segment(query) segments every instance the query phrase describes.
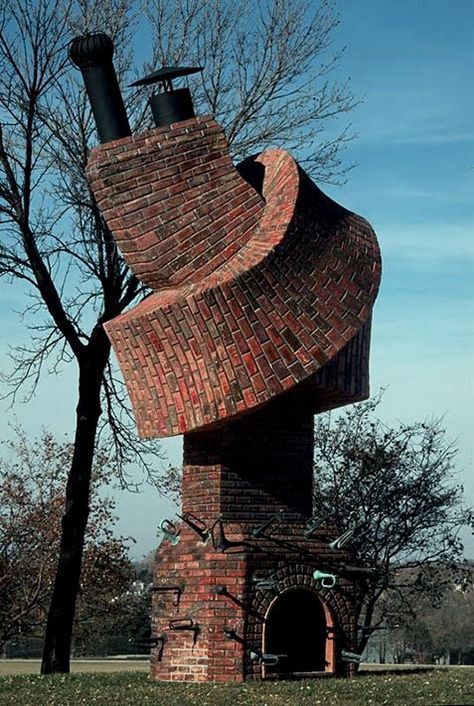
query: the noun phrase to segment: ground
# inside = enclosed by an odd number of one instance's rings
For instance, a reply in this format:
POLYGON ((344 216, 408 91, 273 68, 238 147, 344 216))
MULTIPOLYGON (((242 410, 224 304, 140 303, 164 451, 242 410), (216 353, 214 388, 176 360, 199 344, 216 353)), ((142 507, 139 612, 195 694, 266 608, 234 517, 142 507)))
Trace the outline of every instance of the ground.
MULTIPOLYGON (((392 671, 364 674, 352 680, 334 679, 251 683, 235 685, 206 683, 201 685, 149 681, 147 673, 128 669, 146 669, 146 663, 94 662, 75 663, 74 669, 84 669, 82 673, 41 677, 36 674, 10 674, 0 677, 0 705, 5 706, 319 706, 474 706, 474 668, 461 668, 424 670, 416 673, 407 673, 392 671), (112 668, 114 672, 105 674, 112 668)), ((7 669, 12 669, 14 661, 0 662, 0 673, 6 674, 7 669)))

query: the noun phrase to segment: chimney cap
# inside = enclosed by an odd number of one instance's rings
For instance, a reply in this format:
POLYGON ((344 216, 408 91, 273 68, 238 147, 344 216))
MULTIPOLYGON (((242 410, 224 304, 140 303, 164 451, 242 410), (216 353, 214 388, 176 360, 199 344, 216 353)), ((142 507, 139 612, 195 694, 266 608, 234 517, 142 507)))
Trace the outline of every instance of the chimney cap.
POLYGON ((130 84, 131 87, 147 85, 159 82, 162 82, 164 90, 168 91, 172 90, 172 85, 171 83, 172 79, 183 76, 192 74, 203 71, 203 67, 163 67, 130 84))
POLYGON ((101 65, 105 62, 111 61, 114 53, 114 45, 113 41, 107 34, 100 32, 91 32, 74 38, 69 44, 69 57, 75 67, 82 69, 90 68, 101 65))

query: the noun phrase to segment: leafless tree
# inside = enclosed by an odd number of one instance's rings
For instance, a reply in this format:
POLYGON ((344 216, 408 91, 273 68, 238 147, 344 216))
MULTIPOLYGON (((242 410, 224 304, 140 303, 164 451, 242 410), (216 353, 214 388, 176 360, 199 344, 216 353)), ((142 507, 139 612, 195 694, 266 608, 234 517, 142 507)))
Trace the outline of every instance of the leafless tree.
POLYGON ((463 547, 460 535, 463 528, 472 524, 472 512, 462 505, 462 487, 452 482, 457 449, 447 438, 441 420, 389 426, 375 415, 381 400, 380 396, 352 407, 334 420, 330 413, 317 418, 315 434, 315 506, 333 527, 342 532, 354 529, 350 547, 355 565, 375 570, 375 575, 360 576, 358 582, 358 623, 361 629, 356 651, 362 654, 374 626, 401 624, 406 619, 412 620, 422 599, 435 603, 462 572, 460 565, 463 547))
POLYGON ((344 48, 332 50, 335 30, 340 21, 331 0, 312 4, 301 0, 243 0, 236 4, 223 0, 189 0, 179 3, 162 0, 147 0, 145 10, 154 40, 151 66, 191 64, 206 67, 195 93, 196 104, 201 111, 211 113, 224 128, 234 156, 240 159, 271 145, 291 149, 304 162, 314 178, 328 183, 343 180, 348 168, 342 158, 343 147, 354 136, 346 123, 338 131, 336 119, 350 112, 358 104, 350 89, 350 79, 339 82, 330 77, 343 56, 344 48))
MULTIPOLYGON (((26 389, 31 396, 46 364, 58 372, 64 362, 73 361, 77 366, 78 390, 73 452, 67 483, 60 552, 46 634, 42 671, 68 671, 72 626, 80 575, 94 452, 98 434, 106 434, 114 446, 118 471, 124 476, 129 461, 151 474, 160 448, 137 440, 121 382, 110 361, 110 345, 102 325, 147 294, 142 286, 127 269, 98 210, 83 173, 89 149, 97 140, 80 76, 68 63, 67 48, 71 38, 88 31, 106 31, 117 45, 116 66, 122 85, 153 65, 200 62, 207 67, 196 97, 201 111, 212 112, 225 127, 236 157, 267 144, 283 144, 307 160, 314 174, 332 182, 343 177, 345 170, 339 154, 349 136, 347 128, 323 140, 323 126, 334 130, 334 119, 351 110, 356 102, 346 87, 328 79, 332 68, 336 66, 342 53, 332 51, 333 32, 338 21, 331 4, 323 1, 314 10, 298 0, 231 3, 188 0, 181 2, 147 1, 143 9, 130 0, 0 0, 0 275, 12 282, 20 296, 29 296, 23 319, 31 334, 31 342, 13 350, 13 371, 9 379, 11 395, 26 389), (146 36, 150 46, 149 63, 137 70, 130 52, 144 45, 146 36)), ((126 95, 130 120, 135 127, 147 126, 143 90, 126 95)))

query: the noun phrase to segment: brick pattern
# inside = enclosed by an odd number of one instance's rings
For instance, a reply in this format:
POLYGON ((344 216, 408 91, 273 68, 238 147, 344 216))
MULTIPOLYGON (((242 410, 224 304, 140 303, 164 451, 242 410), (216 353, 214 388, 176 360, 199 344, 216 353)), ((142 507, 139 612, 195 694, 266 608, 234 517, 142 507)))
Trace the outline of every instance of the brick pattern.
POLYGON ((380 279, 380 257, 374 233, 367 222, 333 202, 317 188, 284 150, 270 150, 243 165, 242 173, 261 190, 261 195, 231 167, 221 130, 209 118, 200 118, 105 145, 93 150, 88 169, 92 188, 106 219, 136 275, 158 290, 136 307, 105 325, 127 384, 141 437, 166 436, 197 430, 254 409, 313 376, 351 342, 369 317, 380 279), (141 239, 144 228, 153 245, 143 245, 141 239), (137 196, 147 183, 152 195, 137 196), (145 206, 141 198, 153 199, 153 206, 145 206), (208 151, 193 156, 203 143, 208 151))
MULTIPOLYGON (((281 561, 276 569, 273 557, 265 556, 261 557, 253 556, 249 559, 248 570, 250 576, 267 577, 278 580, 276 588, 270 591, 253 591, 246 629, 247 640, 254 646, 262 645, 265 649, 265 620, 261 620, 258 616, 267 616, 272 603, 285 591, 293 589, 305 589, 315 592, 323 604, 327 607, 332 619, 332 630, 328 633, 327 640, 327 652, 332 652, 332 663, 327 666, 328 673, 340 676, 352 676, 355 672, 353 665, 341 660, 341 650, 354 651, 357 637, 354 608, 355 586, 338 575, 336 587, 332 588, 325 588, 312 577, 315 568, 324 570, 325 562, 329 562, 327 568, 332 572, 336 571, 330 563, 331 556, 318 554, 316 542, 312 541, 314 555, 313 561, 308 561, 307 557, 285 563, 281 561)), ((247 657, 244 667, 247 679, 258 679, 267 677, 265 668, 250 661, 247 657)))
POLYGON ((313 415, 311 409, 301 403, 300 397, 290 392, 279 397, 253 413, 219 426, 212 430, 186 434, 184 438, 182 505, 184 512, 191 512, 209 523, 218 516, 227 522, 239 523, 241 530, 245 531, 283 509, 287 518, 302 520, 310 516, 312 506, 313 441, 313 415))
MULTIPOLYGON (((176 548, 165 540, 157 553, 155 587, 180 584, 183 589, 178 606, 173 606, 173 592, 154 593, 152 616, 152 632, 154 636, 164 635, 166 640, 159 660, 160 648, 152 649, 151 664, 152 677, 163 680, 190 681, 243 681, 265 677, 264 669, 250 660, 250 651, 263 652, 265 622, 271 603, 289 589, 304 588, 315 592, 330 611, 335 633, 328 635, 327 640, 334 640, 335 659, 328 673, 346 677, 351 671, 348 664, 341 661, 341 650, 355 650, 355 585, 340 575, 334 588, 324 588, 312 577, 315 569, 334 571, 334 563, 348 556, 320 552, 322 535, 302 542, 303 523, 283 525, 283 531, 272 535, 273 541, 247 539, 254 547, 254 551, 224 554, 216 551, 209 545, 204 545, 194 532, 185 526, 181 526, 180 543, 176 548), (189 619, 200 629, 196 636, 190 631, 172 631, 169 621, 189 619), (276 586, 270 590, 261 590, 252 582, 253 577, 276 580, 276 586), (237 641, 226 636, 223 629, 232 629, 241 640, 237 641), (225 594, 216 591, 218 585, 225 586, 225 594), (278 540, 285 542, 279 549, 278 540)), ((240 537, 237 531, 229 530, 225 530, 234 541, 240 537)))
POLYGON ((212 119, 199 117, 167 127, 141 133, 103 145, 92 151, 87 167, 90 183, 102 212, 126 260, 139 279, 153 289, 199 281, 229 260, 249 238, 263 208, 263 200, 239 175, 232 165, 222 129, 212 119))
POLYGON ((313 577, 314 568, 333 571, 341 560, 349 562, 346 550, 335 551, 323 543, 335 537, 330 527, 322 527, 309 539, 303 533, 305 523, 312 511, 311 498, 313 443, 313 424, 310 409, 298 404, 297 396, 289 392, 252 414, 229 423, 219 430, 185 435, 183 490, 183 511, 192 512, 209 526, 221 517, 226 538, 234 542, 245 541, 247 546, 231 547, 226 554, 215 550, 210 542, 204 544, 195 532, 184 523, 180 524, 180 543, 174 547, 165 539, 158 551, 154 578, 155 586, 181 585, 183 589, 179 606, 173 606, 171 593, 155 593, 153 608, 153 635, 167 635, 160 662, 158 648, 152 653, 152 676, 158 679, 188 681, 240 681, 265 677, 265 669, 250 660, 250 651, 263 651, 266 617, 273 601, 293 587, 314 591, 330 613, 335 633, 330 633, 327 640, 333 640, 334 659, 327 674, 347 675, 352 670, 340 658, 341 649, 353 649, 355 633, 354 612, 355 586, 341 575, 334 588, 323 588, 313 577), (260 538, 251 533, 280 509, 285 511, 281 525, 260 538), (190 618, 199 626, 196 642, 193 633, 169 630, 170 620, 190 618), (272 579, 277 582, 275 588, 261 591, 255 584, 254 577, 272 579), (225 635, 224 629, 234 630, 240 640, 233 640, 225 635), (218 584, 226 587, 224 595, 215 591, 218 584))
POLYGON ((226 638, 223 631, 225 627, 230 627, 242 634, 246 611, 234 603, 229 611, 219 600, 215 588, 219 583, 225 583, 235 595, 242 595, 245 590, 245 559, 242 555, 232 557, 216 552, 207 545, 203 545, 193 531, 183 526, 179 547, 173 547, 165 541, 157 556, 157 570, 155 586, 160 586, 181 583, 183 590, 178 607, 172 605, 172 593, 154 593, 152 616, 152 635, 166 635, 161 661, 158 660, 159 648, 152 650, 151 673, 154 678, 182 681, 240 681, 244 680, 242 648, 239 644, 226 638), (191 631, 170 631, 170 620, 191 618, 199 629, 196 639, 191 631))
POLYGON ((369 382, 369 362, 371 323, 371 315, 352 340, 332 359, 312 376, 295 388, 293 392, 310 404, 314 414, 316 414, 368 398, 370 393, 369 382))

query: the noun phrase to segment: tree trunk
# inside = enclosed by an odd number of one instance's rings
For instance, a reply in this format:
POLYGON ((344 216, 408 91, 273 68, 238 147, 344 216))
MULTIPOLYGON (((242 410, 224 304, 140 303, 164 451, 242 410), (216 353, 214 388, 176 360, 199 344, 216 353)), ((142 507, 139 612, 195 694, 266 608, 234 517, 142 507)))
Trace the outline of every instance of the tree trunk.
POLYGON ((62 521, 62 531, 58 562, 51 602, 48 614, 41 670, 42 674, 70 671, 70 657, 73 623, 77 596, 80 588, 80 579, 85 533, 89 511, 90 484, 98 422, 101 413, 100 402, 103 375, 110 348, 103 332, 98 346, 89 344, 86 350, 84 358, 79 361, 79 394, 76 412, 76 426, 73 457, 66 487, 65 509, 62 521))

